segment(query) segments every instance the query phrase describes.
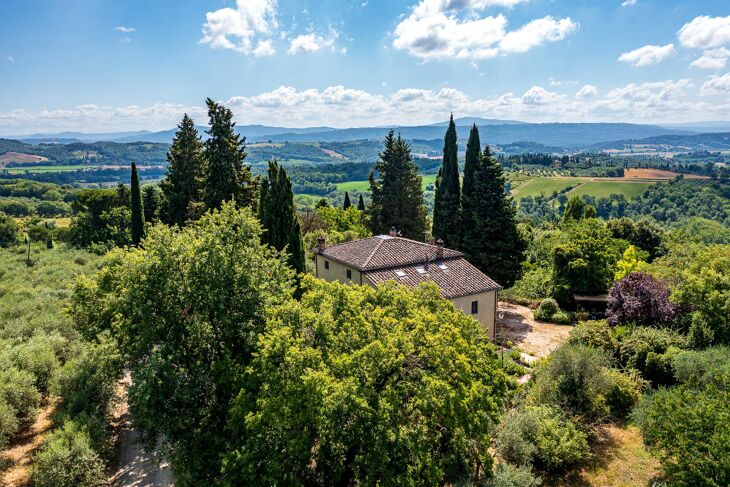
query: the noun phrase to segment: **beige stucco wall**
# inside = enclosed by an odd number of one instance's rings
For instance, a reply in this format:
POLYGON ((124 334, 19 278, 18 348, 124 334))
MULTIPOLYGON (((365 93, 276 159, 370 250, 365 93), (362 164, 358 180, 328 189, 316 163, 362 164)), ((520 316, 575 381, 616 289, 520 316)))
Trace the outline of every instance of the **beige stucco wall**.
POLYGON ((483 293, 451 299, 455 306, 463 310, 465 313, 472 316, 484 326, 490 339, 495 340, 495 313, 496 291, 489 291, 483 293), (478 314, 471 315, 471 303, 478 300, 478 314))
POLYGON ((325 258, 320 255, 315 254, 316 264, 316 276, 327 281, 332 282, 336 281, 347 284, 362 284, 361 273, 357 270, 340 263, 325 258), (351 270, 352 279, 347 279, 347 269, 351 270), (325 261, 329 261, 329 269, 325 269, 325 261))

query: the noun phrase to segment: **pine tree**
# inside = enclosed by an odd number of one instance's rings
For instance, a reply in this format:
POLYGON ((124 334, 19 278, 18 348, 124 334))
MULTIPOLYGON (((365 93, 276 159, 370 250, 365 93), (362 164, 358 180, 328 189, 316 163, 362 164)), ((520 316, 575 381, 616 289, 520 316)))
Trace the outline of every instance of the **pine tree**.
POLYGON ((460 189, 457 150, 457 137, 456 128, 452 113, 448 128, 445 135, 443 153, 443 161, 437 178, 435 196, 432 233, 434 238, 443 240, 446 245, 457 244, 460 227, 459 220, 460 204, 460 189))
POLYGON ((208 110, 210 128, 206 132, 211 137, 204 143, 205 171, 205 181, 203 189, 203 200, 208 209, 219 209, 224 201, 233 200, 240 206, 256 206, 257 185, 248 166, 243 165, 246 157, 245 146, 245 138, 241 139, 235 131, 235 124, 232 120, 233 116, 230 110, 208 98, 206 102, 208 110))
MULTIPOLYGON (((460 242, 460 250, 464 253, 467 260, 504 287, 510 287, 519 276, 525 249, 525 243, 518 230, 515 218, 515 209, 510 198, 505 191, 506 180, 501 166, 486 145, 477 164, 472 164, 473 150, 469 157, 470 169, 469 182, 465 186, 463 217, 466 232, 460 242), (473 227, 467 229, 466 224, 473 227)), ((478 141, 476 132, 469 140, 478 141)))
POLYGON ((347 209, 351 207, 352 206, 349 194, 346 190, 345 194, 343 206, 343 209, 347 209))
POLYGON ((370 229, 373 234, 387 234, 391 226, 400 230, 405 237, 419 240, 423 240, 426 229, 426 211, 423 199, 423 191, 417 165, 413 162, 409 144, 400 135, 396 138, 391 128, 385 139, 384 148, 370 175, 371 204, 366 211, 370 229))
POLYGON ((162 196, 160 206, 160 219, 167 224, 183 226, 186 222, 194 217, 197 212, 195 207, 200 205, 204 172, 203 146, 193 121, 186 113, 179 125, 166 159, 169 163, 166 174, 160 185, 162 196))
POLYGON ((478 242, 479 238, 476 226, 476 211, 479 205, 479 194, 475 193, 475 173, 478 172, 481 161, 481 147, 479 133, 475 123, 470 132, 467 144, 464 169, 463 185, 461 195, 461 211, 460 216, 461 232, 459 236, 458 242, 451 242, 457 249, 468 249, 478 242))
POLYGON ((360 211, 364 212, 366 208, 362 194, 360 194, 359 197, 357 209, 360 211))
POLYGON ((268 177, 262 181, 260 190, 259 213, 259 219, 264 229, 261 241, 280 251, 285 249, 289 256, 288 261, 290 266, 298 273, 305 272, 305 255, 299 220, 296 212, 291 182, 284 168, 278 165, 276 160, 269 161, 268 177))
POLYGON ((131 229, 132 245, 138 246, 144 235, 144 222, 142 200, 138 177, 136 166, 136 164, 132 162, 131 171, 131 229))

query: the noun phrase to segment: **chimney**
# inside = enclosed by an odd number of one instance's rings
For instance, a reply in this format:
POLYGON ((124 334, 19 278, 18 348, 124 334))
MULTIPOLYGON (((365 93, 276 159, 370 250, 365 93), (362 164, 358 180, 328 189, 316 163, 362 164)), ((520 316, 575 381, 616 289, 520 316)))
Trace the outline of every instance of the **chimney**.
POLYGON ((444 243, 442 239, 440 239, 436 241, 436 247, 437 245, 436 252, 436 259, 438 260, 442 260, 444 256, 444 243))
POLYGON ((389 236, 392 237, 396 237, 397 235, 397 231, 395 226, 392 226, 389 231, 389 236))
POLYGON ((320 252, 324 250, 326 246, 326 241, 324 236, 320 236, 317 240, 317 248, 320 252))

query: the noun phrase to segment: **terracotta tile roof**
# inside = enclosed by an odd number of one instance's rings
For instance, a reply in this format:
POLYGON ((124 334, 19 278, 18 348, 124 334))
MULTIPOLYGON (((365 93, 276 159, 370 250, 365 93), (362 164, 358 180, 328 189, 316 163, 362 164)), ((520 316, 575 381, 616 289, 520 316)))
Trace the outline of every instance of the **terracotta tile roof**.
POLYGON ((433 282, 438 285, 444 298, 451 299, 500 289, 501 287, 462 257, 457 257, 440 261, 430 262, 427 270, 423 263, 387 269, 365 272, 364 277, 374 284, 388 280, 392 280, 409 287, 415 287, 422 282, 433 282))
POLYGON ((316 253, 321 256, 357 269, 364 273, 364 277, 373 284, 389 280, 393 280, 410 287, 415 287, 422 282, 433 282, 438 285, 443 296, 448 299, 500 289, 499 285, 467 261, 460 252, 444 247, 442 259, 436 254, 439 250, 437 246, 399 237, 378 236, 330 246, 322 250, 315 249, 316 253))
MULTIPOLYGON (((421 263, 427 259, 432 260, 437 258, 438 246, 399 237, 393 237, 381 235, 364 239, 333 245, 321 250, 315 249, 315 252, 327 258, 347 265, 362 271, 385 269, 412 264, 421 263)), ((445 259, 464 256, 459 251, 443 248, 445 259)))

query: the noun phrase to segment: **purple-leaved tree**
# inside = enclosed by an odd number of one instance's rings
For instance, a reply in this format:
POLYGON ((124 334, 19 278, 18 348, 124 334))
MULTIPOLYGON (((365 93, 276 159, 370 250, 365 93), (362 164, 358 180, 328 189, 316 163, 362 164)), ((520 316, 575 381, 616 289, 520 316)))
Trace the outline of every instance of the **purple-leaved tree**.
POLYGON ((643 272, 633 272, 614 284, 610 290, 607 308, 607 317, 610 325, 618 325, 632 322, 637 324, 646 325, 663 324, 671 322, 674 318, 678 310, 678 306, 669 301, 669 291, 666 284, 643 272))

